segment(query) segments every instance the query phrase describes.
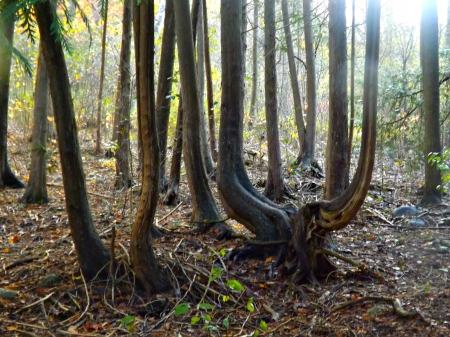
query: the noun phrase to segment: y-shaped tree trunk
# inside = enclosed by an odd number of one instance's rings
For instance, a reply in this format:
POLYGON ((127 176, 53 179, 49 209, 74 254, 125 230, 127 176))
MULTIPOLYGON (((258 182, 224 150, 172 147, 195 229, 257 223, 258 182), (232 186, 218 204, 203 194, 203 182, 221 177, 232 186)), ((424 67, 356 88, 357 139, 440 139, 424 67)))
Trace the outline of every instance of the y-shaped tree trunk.
POLYGON ((154 1, 143 1, 138 5, 133 1, 133 24, 136 44, 135 48, 138 100, 138 115, 143 148, 142 189, 139 205, 135 221, 133 225, 131 240, 131 255, 134 272, 148 294, 153 294, 170 289, 167 273, 160 267, 153 252, 152 241, 152 226, 159 197, 158 185, 159 175, 159 151, 156 130, 154 79, 154 36, 153 32, 154 26, 154 1))
POLYGON ((39 49, 35 88, 35 100, 32 137, 31 162, 30 174, 27 187, 24 194, 20 200, 23 203, 49 203, 46 186, 46 159, 47 127, 47 115, 49 92, 49 85, 47 69, 43 55, 42 46, 39 49))

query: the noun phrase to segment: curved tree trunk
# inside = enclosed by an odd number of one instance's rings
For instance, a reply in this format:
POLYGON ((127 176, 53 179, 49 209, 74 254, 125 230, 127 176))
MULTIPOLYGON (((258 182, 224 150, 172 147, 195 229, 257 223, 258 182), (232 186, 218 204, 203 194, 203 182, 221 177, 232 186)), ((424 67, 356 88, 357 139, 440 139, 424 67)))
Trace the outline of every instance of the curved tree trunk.
POLYGON ((160 168, 159 189, 160 193, 165 193, 167 189, 168 185, 166 174, 167 133, 168 128, 171 102, 172 102, 171 96, 172 92, 173 74, 175 51, 175 23, 173 1, 169 0, 166 3, 162 43, 161 47, 160 68, 158 78, 158 84, 156 100, 156 118, 158 137, 160 152, 160 168))
POLYGON ((117 130, 112 131, 117 134, 118 148, 115 153, 116 163, 116 188, 127 188, 131 186, 132 180, 130 169, 129 157, 130 151, 130 120, 131 98, 131 71, 130 67, 131 35, 131 4, 128 0, 124 2, 122 28, 123 26, 122 37, 122 42, 120 54, 120 60, 119 69, 120 67, 118 98, 118 113, 116 114, 118 121, 117 130))
POLYGON ((41 44, 39 49, 35 88, 34 122, 32 136, 31 163, 30 174, 26 190, 20 201, 23 203, 49 203, 46 186, 46 161, 45 157, 46 153, 47 131, 47 113, 49 93, 49 85, 48 76, 41 44))
MULTIPOLYGON (((221 0, 221 24, 222 32, 221 36, 222 54, 222 96, 219 141, 218 183, 220 196, 227 215, 243 224, 247 228, 256 235, 257 240, 265 241, 278 240, 288 240, 290 236, 289 218, 286 212, 258 192, 251 184, 246 173, 242 157, 243 149, 243 92, 244 80, 242 28, 240 24, 242 16, 242 0, 221 0)), ((261 246, 250 245, 241 250, 235 250, 234 259, 255 255, 262 255, 261 246)), ((267 249, 273 253, 273 248, 279 249, 273 245, 267 249)))
MULTIPOLYGON (((10 84, 11 50, 13 43, 14 21, 5 19, 0 19, 0 35, 4 35, 4 39, 0 39, 0 188, 8 187, 13 188, 23 188, 25 186, 13 173, 8 163, 7 156, 7 137, 8 115, 9 88, 10 84)), ((0 9, 1 11, 3 6, 7 7, 9 3, 8 1, 3 4, 0 4, 0 9)))
POLYGON ((207 14, 206 0, 203 0, 203 25, 205 45, 204 47, 205 51, 205 71, 206 77, 207 99, 208 112, 207 114, 208 118, 209 132, 209 144, 211 153, 214 161, 217 161, 217 150, 215 130, 214 102, 213 93, 212 73, 211 69, 210 49, 208 29, 207 14))
POLYGON ((330 0, 329 3, 329 104, 329 123, 326 156, 326 170, 325 193, 325 199, 330 200, 340 195, 347 187, 349 183, 348 144, 347 72, 347 52, 346 29, 346 11, 345 0, 330 0))
POLYGON ((281 201, 284 195, 284 186, 279 138, 278 125, 277 100, 277 84, 276 69, 275 50, 276 46, 275 41, 275 0, 264 0, 265 40, 265 107, 268 154, 268 174, 267 181, 264 192, 265 196, 272 200, 281 201))
POLYGON ((97 110, 96 131, 96 153, 101 153, 101 133, 102 111, 102 99, 104 78, 105 64, 106 40, 107 27, 108 11, 108 1, 105 1, 105 6, 103 16, 102 14, 103 20, 102 40, 101 51, 101 64, 100 75, 99 90, 97 100, 97 110))
POLYGON ((300 91, 297 75, 297 71, 296 67, 291 33, 289 18, 289 14, 287 0, 282 0, 282 6, 283 22, 286 40, 286 47, 287 51, 291 84, 294 102, 294 114, 297 130, 300 148, 299 151, 299 157, 303 157, 304 150, 305 136, 305 126, 303 118, 303 114, 300 91))
POLYGON ((312 21, 311 0, 303 0, 303 11, 305 42, 306 61, 307 73, 307 107, 306 128, 303 158, 298 157, 297 162, 301 164, 304 168, 309 169, 314 160, 315 152, 316 120, 316 108, 317 104, 316 89, 315 55, 315 50, 312 26, 312 21))
POLYGON ((200 136, 198 131, 200 127, 200 114, 198 93, 197 91, 194 54, 194 48, 191 25, 189 18, 189 0, 176 0, 174 3, 177 40, 180 68, 183 103, 183 150, 186 173, 193 206, 192 220, 204 224, 200 229, 206 230, 212 227, 220 227, 221 233, 225 235, 226 229, 224 223, 217 222, 221 217, 209 186, 207 177, 202 157, 200 136), (210 226, 215 222, 215 226, 210 226))
POLYGON ((58 138, 58 142, 65 195, 66 209, 72 236, 81 270, 86 279, 92 279, 100 275, 108 275, 108 270, 107 266, 110 262, 110 255, 100 238, 94 227, 88 202, 87 194, 80 150, 77 135, 77 130, 68 74, 61 43, 55 39, 51 32, 51 27, 56 21, 56 12, 50 1, 36 3, 35 7, 36 19, 39 27, 40 37, 49 76, 50 88, 53 104, 58 138))
POLYGON ((420 54, 423 77, 423 93, 425 117, 425 140, 424 145, 425 167, 425 186, 424 195, 420 202, 420 206, 426 206, 432 204, 439 204, 441 200, 441 192, 438 188, 441 184, 441 179, 440 172, 436 165, 428 161, 429 153, 441 153, 440 135, 439 114, 440 105, 439 100, 439 55, 438 32, 437 0, 430 0, 422 2, 422 11, 420 37, 420 46, 421 50, 420 54))
POLYGON ((159 173, 159 152, 156 128, 154 81, 154 36, 153 32, 154 26, 154 1, 143 1, 138 5, 133 1, 133 22, 136 45, 135 49, 138 96, 139 103, 138 113, 143 149, 143 165, 142 170, 143 176, 141 197, 135 221, 132 228, 131 245, 130 249, 133 268, 137 278, 143 286, 148 294, 153 294, 167 290, 171 287, 166 273, 159 265, 154 254, 151 241, 152 237, 152 226, 159 197, 158 187, 159 173))
POLYGON ((259 24, 258 26, 259 8, 259 0, 254 0, 253 25, 253 38, 252 45, 253 43, 252 57, 253 55, 252 64, 252 84, 250 104, 250 119, 248 124, 249 128, 253 128, 253 121, 256 116, 257 108, 256 103, 258 88, 258 32, 259 24))

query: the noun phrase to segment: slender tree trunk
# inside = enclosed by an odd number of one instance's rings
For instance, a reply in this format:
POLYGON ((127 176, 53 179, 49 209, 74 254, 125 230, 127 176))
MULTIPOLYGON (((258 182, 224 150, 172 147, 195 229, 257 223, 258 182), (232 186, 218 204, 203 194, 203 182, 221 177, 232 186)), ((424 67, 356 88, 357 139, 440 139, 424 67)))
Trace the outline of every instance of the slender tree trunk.
POLYGON ((310 168, 313 161, 314 161, 315 149, 316 123, 316 108, 317 104, 316 89, 315 55, 314 38, 312 28, 312 21, 311 0, 303 0, 304 25, 305 41, 306 62, 307 72, 307 111, 306 124, 305 145, 304 158, 298 158, 304 168, 310 168))
POLYGON ((348 148, 348 129, 347 84, 347 52, 345 7, 345 0, 329 0, 329 76, 330 80, 329 87, 329 120, 327 150, 325 195, 325 199, 330 200, 340 195, 347 187, 349 183, 348 148))
POLYGON ((213 93, 212 72, 211 68, 209 36, 208 32, 207 11, 206 0, 203 0, 203 16, 205 48, 205 71, 206 77, 207 99, 208 112, 207 114, 208 118, 209 132, 209 144, 211 153, 214 161, 217 161, 217 150, 215 130, 214 100, 213 93))
POLYGON ((161 49, 160 67, 158 79, 158 84, 156 102, 156 115, 158 138, 160 150, 160 170, 159 187, 160 193, 165 193, 167 189, 168 185, 166 174, 167 133, 168 128, 171 102, 172 87, 175 50, 175 22, 173 6, 173 0, 167 0, 166 3, 164 23, 163 34, 161 49))
POLYGON ((47 113, 49 93, 49 86, 48 75, 43 54, 42 47, 40 44, 39 49, 35 88, 34 122, 32 136, 31 163, 30 174, 27 187, 24 194, 20 200, 23 203, 49 203, 46 186, 46 161, 47 123, 47 113))
POLYGON ((205 72, 205 52, 204 39, 203 14, 202 5, 203 1, 200 1, 199 15, 197 31, 198 36, 197 49, 197 60, 196 64, 197 72, 197 80, 199 100, 200 116, 200 130, 202 154, 203 156, 205 167, 208 176, 212 175, 215 169, 209 145, 204 106, 205 72))
POLYGON ((108 1, 106 1, 105 4, 103 22, 102 41, 101 60, 100 79, 98 96, 97 101, 97 109, 96 132, 96 153, 101 153, 101 133, 102 111, 102 98, 104 77, 105 65, 106 40, 107 27, 108 11, 108 1))
POLYGON ((258 32, 259 24, 258 26, 259 10, 259 0, 254 0, 254 5, 253 20, 254 24, 253 31, 253 38, 252 45, 253 43, 252 58, 252 84, 250 106, 250 119, 248 124, 249 128, 253 128, 253 121, 256 116, 257 109, 257 105, 258 81, 258 32))
MULTIPOLYGON (((209 186, 207 177, 202 157, 200 136, 198 130, 200 126, 200 114, 198 94, 196 88, 197 83, 195 70, 194 49, 191 24, 189 18, 189 0, 174 0, 177 41, 180 67, 182 95, 183 99, 183 149, 184 159, 189 188, 192 197, 193 211, 192 217, 193 221, 200 221, 204 224, 211 225, 221 219, 221 217, 209 186)), ((226 228, 223 223, 218 222, 216 226, 203 226, 202 230, 206 230, 212 227, 219 227, 223 234, 225 234, 226 228)))
POLYGON ((154 80, 154 1, 143 1, 138 5, 133 1, 133 24, 137 43, 135 49, 137 82, 139 106, 138 115, 140 123, 142 143, 143 147, 142 190, 138 209, 132 232, 130 249, 134 272, 137 278, 144 287, 148 294, 153 294, 167 290, 171 288, 166 272, 159 265, 154 254, 151 241, 152 237, 152 226, 159 197, 158 187, 159 173, 159 152, 156 128, 154 80))
POLYGON ((283 22, 285 34, 288 59, 291 84, 294 102, 294 114, 297 130, 300 148, 299 153, 299 157, 303 157, 305 137, 305 127, 303 118, 303 114, 300 91, 299 86, 297 75, 297 70, 295 64, 295 60, 290 26, 287 0, 282 0, 282 4, 283 22))
POLYGON ((420 32, 420 50, 421 64, 423 76, 423 93, 425 117, 425 138, 424 145, 425 167, 425 192, 419 204, 423 206, 440 203, 441 199, 441 190, 437 187, 441 186, 441 179, 440 172, 436 165, 428 161, 430 153, 435 153, 440 154, 441 150, 440 138, 439 111, 440 107, 439 94, 439 60, 438 27, 437 0, 427 0, 422 3, 421 29, 420 32))
POLYGON ((275 0, 264 0, 264 7, 265 31, 265 100, 266 122, 267 133, 268 155, 268 176, 266 185, 264 195, 273 200, 282 201, 284 194, 284 187, 281 156, 279 140, 277 107, 277 83, 276 72, 275 49, 275 0))
POLYGON ((122 38, 122 42, 120 54, 120 62, 119 66, 120 70, 118 96, 119 94, 118 107, 118 122, 117 131, 114 131, 117 135, 118 148, 115 153, 116 163, 116 188, 127 188, 131 186, 132 180, 130 169, 129 157, 130 151, 130 120, 131 98, 131 71, 130 67, 131 43, 131 20, 132 22, 131 3, 125 0, 124 5, 122 27, 123 25, 122 38))
POLYGON ((51 27, 56 21, 56 10, 50 1, 36 3, 35 8, 36 18, 39 28, 41 42, 49 76, 50 88, 53 104, 56 124, 66 206, 71 233, 81 270, 85 278, 89 280, 101 275, 108 275, 108 270, 107 266, 110 262, 110 255, 100 238, 94 227, 89 206, 80 150, 77 135, 77 130, 68 74, 63 51, 60 41, 55 41, 51 27))
MULTIPOLYGON (((8 187, 13 188, 23 188, 25 186, 13 173, 8 163, 7 156, 7 140, 8 118, 8 109, 9 93, 10 79, 11 57, 11 48, 13 44, 14 26, 14 21, 5 20, 0 18, 0 36, 3 35, 4 39, 0 37, 0 188, 8 187)), ((6 6, 10 3, 8 1, 3 4, 0 4, 0 10, 2 6, 6 6)))
POLYGON ((354 128, 355 114, 355 54, 355 43, 356 31, 355 8, 355 4, 356 0, 352 0, 352 12, 351 49, 351 75, 350 82, 351 80, 350 89, 350 123, 349 130, 348 153, 348 165, 350 169, 351 162, 352 148, 354 128))

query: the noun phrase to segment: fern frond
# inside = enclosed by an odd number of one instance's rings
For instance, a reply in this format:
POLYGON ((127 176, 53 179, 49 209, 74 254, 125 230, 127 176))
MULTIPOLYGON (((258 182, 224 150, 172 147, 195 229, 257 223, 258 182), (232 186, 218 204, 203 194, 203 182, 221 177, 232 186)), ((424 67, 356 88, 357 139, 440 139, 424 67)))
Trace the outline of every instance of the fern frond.
POLYGON ((18 60, 21 67, 25 73, 29 78, 32 78, 33 74, 33 68, 28 59, 18 50, 12 46, 10 46, 10 49, 13 56, 18 60))
POLYGON ((80 6, 77 0, 71 0, 71 1, 80 14, 81 17, 88 31, 89 35, 89 47, 91 46, 92 42, 92 31, 89 20, 86 14, 80 6))

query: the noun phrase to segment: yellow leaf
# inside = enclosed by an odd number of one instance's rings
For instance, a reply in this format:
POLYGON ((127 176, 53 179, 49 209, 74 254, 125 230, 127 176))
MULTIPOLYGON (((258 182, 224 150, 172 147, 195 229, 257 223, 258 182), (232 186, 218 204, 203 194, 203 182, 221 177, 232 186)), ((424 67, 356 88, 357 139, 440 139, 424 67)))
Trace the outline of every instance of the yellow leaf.
POLYGON ((10 251, 8 247, 5 247, 3 251, 5 252, 3 253, 9 253, 9 251, 10 251))

